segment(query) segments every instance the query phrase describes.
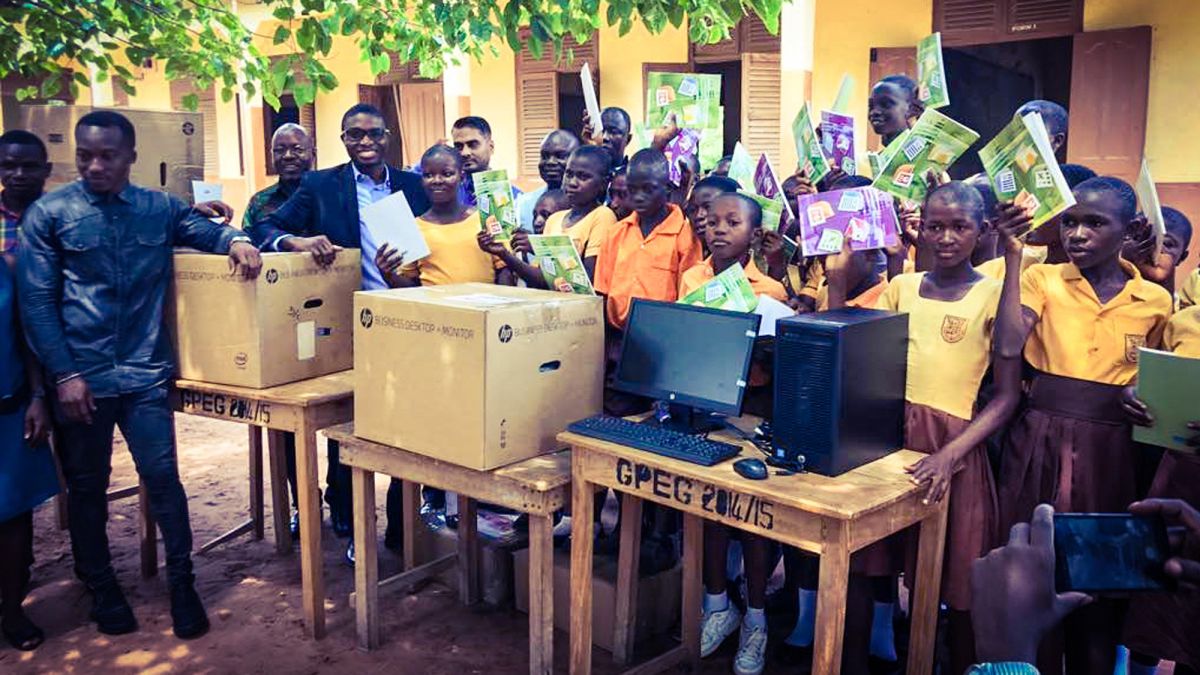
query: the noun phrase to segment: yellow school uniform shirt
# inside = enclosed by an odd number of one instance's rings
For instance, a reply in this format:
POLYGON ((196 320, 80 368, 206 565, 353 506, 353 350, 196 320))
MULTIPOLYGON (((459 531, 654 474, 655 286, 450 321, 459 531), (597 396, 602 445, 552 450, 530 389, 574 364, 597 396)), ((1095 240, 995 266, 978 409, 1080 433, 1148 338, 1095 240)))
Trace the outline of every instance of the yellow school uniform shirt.
POLYGON ((1177 299, 1178 309, 1182 310, 1195 305, 1200 304, 1200 267, 1188 275, 1177 291, 1177 299))
POLYGON ((1163 339, 1163 347, 1179 355, 1191 358, 1200 358, 1200 306, 1194 305, 1174 314, 1169 320, 1166 326, 1163 339))
POLYGON ((1134 265, 1122 260, 1120 264, 1130 278, 1120 292, 1106 304, 1101 305, 1092 287, 1073 263, 1033 265, 1021 277, 1021 303, 1038 315, 1039 319, 1025 345, 1024 356, 1032 367, 1051 374, 1113 385, 1128 385, 1136 378, 1138 347, 1158 348, 1172 308, 1172 299, 1164 289, 1144 279, 1134 265))
MULTIPOLYGON (((846 298, 846 307, 875 308, 888 287, 889 283, 885 275, 880 275, 880 281, 857 296, 846 298)), ((819 290, 816 299, 816 311, 828 311, 828 285, 824 284, 819 290)))
MULTIPOLYGON (((761 295, 766 295, 780 302, 787 302, 787 295, 784 286, 778 281, 769 277, 759 270, 751 258, 744 266, 745 274, 756 296, 761 295)), ((681 277, 678 297, 683 297, 712 280, 715 276, 711 255, 700 263, 686 270, 681 277)))
POLYGON ((419 278, 422 285, 429 286, 472 282, 495 283, 495 270, 503 267, 502 261, 479 249, 476 236, 480 229, 479 215, 473 213, 456 223, 438 224, 417 217, 416 222, 431 252, 428 257, 403 267, 401 272, 407 276, 419 278))
MULTIPOLYGON (((1045 263, 1048 253, 1048 246, 1025 246, 1022 252, 1021 269, 1022 274, 1032 265, 1045 263)), ((1006 271, 1005 258, 1002 256, 983 262, 975 268, 979 273, 991 278, 1003 281, 1006 271)))
POLYGON ((971 420, 981 381, 991 361, 992 333, 1003 283, 989 278, 980 279, 958 301, 944 301, 921 297, 919 291, 925 272, 899 275, 891 279, 876 308, 909 314, 906 396, 908 402, 933 408, 965 420, 971 420))
POLYGON ((565 210, 553 213, 547 218, 542 235, 569 235, 581 258, 595 257, 599 255, 606 233, 617 221, 616 215, 609 207, 602 205, 597 207, 565 231, 563 227, 570 210, 565 210))

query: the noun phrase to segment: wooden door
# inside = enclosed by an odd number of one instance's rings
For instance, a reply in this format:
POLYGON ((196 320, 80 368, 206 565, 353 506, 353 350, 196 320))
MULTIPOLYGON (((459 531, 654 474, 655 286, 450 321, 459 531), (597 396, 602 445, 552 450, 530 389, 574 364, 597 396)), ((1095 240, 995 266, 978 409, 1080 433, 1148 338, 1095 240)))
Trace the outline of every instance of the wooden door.
MULTIPOLYGON (((872 48, 870 54, 869 81, 866 85, 868 98, 873 85, 881 79, 889 75, 902 74, 916 80, 917 76, 916 57, 916 47, 896 47, 894 48, 872 48)), ((867 149, 874 151, 879 151, 882 145, 880 137, 873 131, 868 122, 866 126, 867 132, 867 149)), ((866 120, 867 109, 857 111, 851 111, 852 116, 866 120)))
POLYGON ((1130 28, 1077 34, 1074 39, 1070 99, 1070 120, 1067 153, 1069 162, 1086 165, 1101 175, 1114 175, 1132 183, 1138 174, 1145 144, 1152 31, 1148 25, 1130 28))
POLYGON ((780 168, 781 88, 781 70, 779 53, 746 53, 741 56, 742 65, 741 118, 741 141, 755 161, 763 153, 767 154, 773 166, 778 170, 787 171, 780 168))
POLYGON ((522 73, 518 75, 517 98, 519 151, 518 176, 525 178, 537 178, 541 143, 545 136, 558 128, 558 102, 557 71, 522 73))
POLYGON ((403 161, 406 166, 415 166, 425 151, 446 137, 443 86, 441 82, 428 82, 418 83, 412 82, 398 85, 400 111, 400 127, 403 140, 403 161))

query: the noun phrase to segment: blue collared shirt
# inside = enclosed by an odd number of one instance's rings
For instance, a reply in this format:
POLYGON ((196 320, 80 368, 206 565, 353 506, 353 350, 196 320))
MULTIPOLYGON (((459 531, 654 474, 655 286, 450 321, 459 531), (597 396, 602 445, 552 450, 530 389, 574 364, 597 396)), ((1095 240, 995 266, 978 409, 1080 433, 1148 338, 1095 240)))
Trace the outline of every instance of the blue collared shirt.
POLYGON ((375 262, 375 258, 379 243, 372 240, 370 232, 362 218, 361 214, 365 208, 392 195, 389 172, 381 183, 376 183, 367 175, 359 171, 355 165, 351 163, 355 183, 358 207, 361 244, 362 290, 386 290, 388 286, 375 262))

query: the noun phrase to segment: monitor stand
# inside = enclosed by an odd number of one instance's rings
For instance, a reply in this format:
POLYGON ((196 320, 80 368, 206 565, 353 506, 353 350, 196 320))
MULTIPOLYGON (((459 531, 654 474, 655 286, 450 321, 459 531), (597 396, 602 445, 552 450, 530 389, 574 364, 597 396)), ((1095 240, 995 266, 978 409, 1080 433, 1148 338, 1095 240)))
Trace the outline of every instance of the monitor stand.
POLYGON ((668 403, 667 407, 668 417, 664 419, 659 419, 658 412, 662 407, 656 406, 652 413, 643 423, 656 425, 690 435, 708 433, 721 430, 726 426, 722 418, 716 418, 691 406, 673 403, 668 403))

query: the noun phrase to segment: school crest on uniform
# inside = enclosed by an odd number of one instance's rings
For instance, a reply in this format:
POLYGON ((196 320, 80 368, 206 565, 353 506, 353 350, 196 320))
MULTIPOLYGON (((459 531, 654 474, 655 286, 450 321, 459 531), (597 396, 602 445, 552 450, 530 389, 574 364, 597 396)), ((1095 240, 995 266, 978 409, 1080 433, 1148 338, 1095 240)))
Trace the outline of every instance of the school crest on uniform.
POLYGON ((1138 363, 1138 349, 1146 346, 1146 336, 1139 334, 1125 334, 1125 359, 1127 363, 1134 364, 1138 363))
POLYGON ((956 343, 960 341, 965 337, 968 321, 966 318, 949 315, 945 315, 943 321, 941 328, 941 335, 944 341, 948 343, 956 343))

